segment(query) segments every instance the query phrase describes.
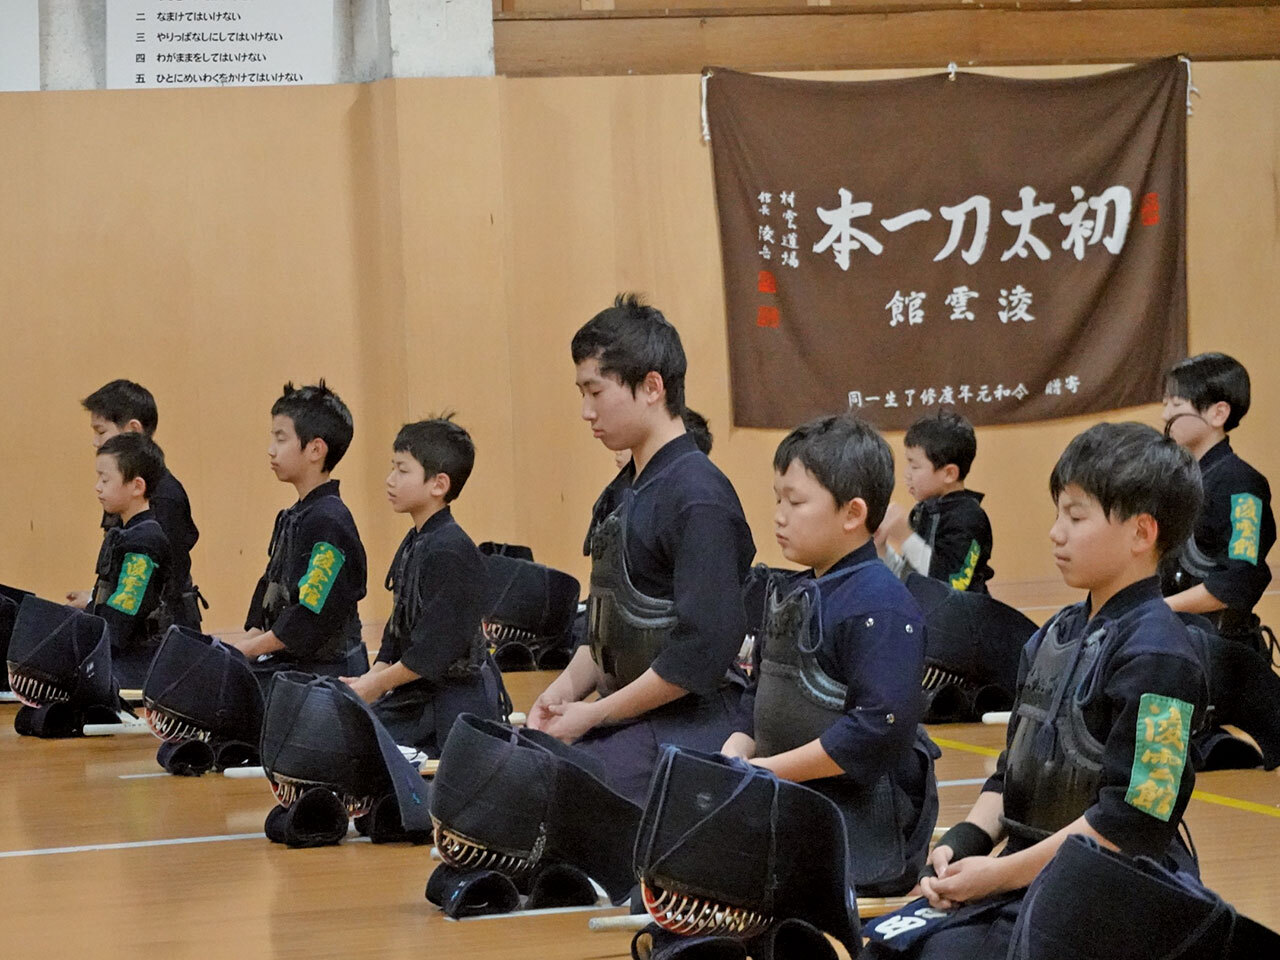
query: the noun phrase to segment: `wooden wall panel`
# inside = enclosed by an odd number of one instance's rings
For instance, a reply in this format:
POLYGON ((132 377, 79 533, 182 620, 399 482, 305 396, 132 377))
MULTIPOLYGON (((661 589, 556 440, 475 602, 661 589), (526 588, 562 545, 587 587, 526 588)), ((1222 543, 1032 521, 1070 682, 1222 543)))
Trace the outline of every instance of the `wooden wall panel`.
POLYGON ((1135 9, 1077 8, 1062 10, 997 9, 984 4, 979 8, 863 13, 834 12, 775 15, 643 17, 603 16, 569 19, 499 19, 494 22, 496 72, 510 76, 668 74, 694 73, 711 64, 752 71, 891 68, 929 64, 994 65, 1122 62, 1184 53, 1198 60, 1280 57, 1280 18, 1272 7, 1251 6, 1135 9))

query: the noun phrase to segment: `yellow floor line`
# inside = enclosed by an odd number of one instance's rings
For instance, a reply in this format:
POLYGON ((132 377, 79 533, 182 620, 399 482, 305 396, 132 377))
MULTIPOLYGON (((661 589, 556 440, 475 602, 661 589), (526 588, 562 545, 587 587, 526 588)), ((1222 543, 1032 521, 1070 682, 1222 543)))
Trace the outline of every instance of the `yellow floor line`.
MULTIPOLYGON (((1280 806, 1268 805, 1195 789, 1192 795, 1192 799, 1245 811, 1280 818, 1280 806)), ((998 757, 1001 751, 997 749, 975 745, 955 740, 933 737, 934 743, 943 748, 987 756, 998 757)))
POLYGON ((985 756, 998 757, 1002 750, 974 745, 955 740, 945 739, 934 736, 930 738, 939 746, 945 749, 951 749, 978 754, 985 756))
POLYGON ((1261 814, 1273 817, 1280 817, 1280 808, 1270 805, 1262 804, 1198 790, 1194 790, 1192 795, 1193 799, 1237 809, 1261 814))

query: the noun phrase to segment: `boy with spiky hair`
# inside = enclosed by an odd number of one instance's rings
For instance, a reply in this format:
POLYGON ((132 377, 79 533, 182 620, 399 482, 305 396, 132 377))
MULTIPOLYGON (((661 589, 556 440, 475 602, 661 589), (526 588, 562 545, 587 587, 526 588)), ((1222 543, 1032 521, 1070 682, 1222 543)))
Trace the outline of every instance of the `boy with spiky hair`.
POLYGON ((852 876, 859 895, 900 895, 912 887, 924 862, 939 806, 932 765, 939 752, 919 725, 922 709, 920 690, 926 640, 923 614, 905 586, 877 556, 873 536, 884 515, 894 484, 893 454, 885 440, 867 422, 847 415, 822 417, 796 428, 780 443, 774 458, 775 534, 786 559, 808 568, 798 573, 771 577, 763 625, 753 652, 757 685, 749 724, 726 741, 721 752, 746 758, 784 779, 805 782, 841 807, 849 839, 852 876))
POLYGON ((905 437, 905 486, 917 503, 908 515, 895 505, 890 506, 877 540, 888 547, 887 560, 900 574, 908 568, 923 575, 946 582, 955 589, 987 593, 986 583, 994 576, 989 562, 994 544, 989 520, 981 505, 983 494, 965 488, 965 481, 977 452, 976 435, 967 419, 952 411, 946 410, 919 418, 908 430, 905 437))
POLYGON ((342 677, 373 710, 399 744, 413 746, 437 758, 456 717, 463 712, 498 720, 496 683, 486 664, 486 645, 480 628, 488 593, 485 558, 453 516, 450 506, 462 491, 474 466, 475 448, 469 433, 448 415, 404 425, 394 440, 391 470, 385 483, 393 511, 411 516, 413 525, 396 552, 385 584, 393 593, 393 610, 385 628, 380 649, 372 669, 361 677, 342 677))
POLYGON ((251 659, 264 682, 276 670, 290 669, 330 676, 360 676, 368 670, 367 650, 362 640, 357 603, 366 593, 366 557, 355 522, 339 494, 339 483, 329 476, 348 448, 353 435, 353 420, 347 407, 322 379, 318 384, 296 388, 289 382, 271 409, 271 432, 268 452, 276 478, 295 487, 299 501, 278 514, 268 550, 268 564, 251 602, 245 624, 247 636, 233 643, 251 659))
POLYGON ((714 751, 736 727, 743 683, 730 672, 747 626, 741 591, 755 548, 734 487, 697 446, 683 421, 686 360, 679 334, 660 312, 631 296, 621 296, 576 332, 570 347, 585 420, 609 451, 630 450, 632 457, 613 510, 591 533, 592 566, 587 638, 566 668, 537 699, 529 712, 529 725, 587 750, 604 764, 615 791, 642 803, 663 743, 714 751))
MULTIPOLYGON (((201 622, 200 604, 204 602, 191 578, 191 552, 199 538, 199 532, 192 518, 190 502, 184 487, 165 466, 157 483, 148 490, 151 515, 162 527, 169 542, 171 563, 161 616, 161 626, 176 623, 197 630, 201 622)), ((95 451, 112 436, 131 432, 153 437, 158 424, 158 411, 154 397, 145 387, 133 381, 118 379, 104 385, 85 398, 80 404, 89 413, 95 451)), ((70 592, 66 599, 74 606, 85 607, 90 598, 89 592, 70 592)), ((101 520, 104 531, 119 525, 119 517, 105 512, 101 520)))
POLYGON ((1147 425, 1101 423, 1078 435, 1063 452, 1049 479, 1057 516, 1050 530, 1054 558, 1067 586, 1088 591, 1087 598, 1052 617, 1024 647, 1006 746, 969 815, 938 840, 920 885, 925 898, 870 926, 871 955, 953 960, 1004 956, 1026 889, 1069 836, 1080 833, 1113 850, 1163 861, 1170 869, 1199 869, 1177 832, 1196 780, 1187 752, 1192 731, 1203 719, 1208 693, 1200 649, 1176 613, 1162 600, 1157 570, 1161 557, 1186 541, 1201 501, 1199 472, 1191 454, 1147 425), (1001 856, 989 856, 996 842, 1009 839, 1001 856))
POLYGON ((1165 433, 1196 456, 1202 476, 1204 501, 1193 532, 1180 552, 1162 566, 1162 582, 1168 604, 1177 611, 1207 615, 1222 635, 1262 649, 1261 627, 1253 609, 1272 579, 1267 557, 1277 535, 1267 479, 1234 452, 1228 435, 1247 414, 1250 404, 1250 376, 1237 360, 1220 353, 1204 353, 1176 364, 1167 374, 1164 404, 1165 433))
POLYGON ((88 611, 107 621, 112 647, 112 671, 122 688, 140 688, 161 637, 149 618, 161 604, 171 572, 171 551, 165 532, 149 507, 150 492, 158 487, 165 472, 163 454, 157 445, 144 433, 126 432, 107 439, 99 446, 96 462, 98 500, 106 513, 119 518, 118 524, 106 530, 96 569, 97 580, 88 611))

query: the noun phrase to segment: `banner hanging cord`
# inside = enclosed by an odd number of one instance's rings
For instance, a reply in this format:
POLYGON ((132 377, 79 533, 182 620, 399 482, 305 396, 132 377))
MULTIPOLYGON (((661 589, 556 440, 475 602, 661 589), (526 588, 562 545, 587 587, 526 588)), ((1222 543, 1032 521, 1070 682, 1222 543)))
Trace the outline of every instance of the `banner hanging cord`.
POLYGON ((1192 62, 1190 58, 1185 56, 1179 56, 1179 60, 1186 65, 1188 81, 1186 97, 1186 110, 1187 116, 1193 116, 1193 110, 1191 97, 1193 93, 1197 96, 1201 95, 1199 89, 1194 86, 1192 78, 1192 62))
POLYGON ((704 143, 710 143, 710 133, 707 102, 707 90, 708 81, 711 75, 711 71, 704 71, 701 76, 701 138, 704 143))

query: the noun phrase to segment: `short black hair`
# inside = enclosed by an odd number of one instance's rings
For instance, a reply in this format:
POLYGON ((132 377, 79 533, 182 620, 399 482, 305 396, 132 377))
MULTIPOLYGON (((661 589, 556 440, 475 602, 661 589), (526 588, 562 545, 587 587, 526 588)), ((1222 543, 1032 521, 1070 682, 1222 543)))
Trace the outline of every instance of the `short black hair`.
POLYGON ((695 444, 702 453, 710 455, 713 444, 713 436, 709 428, 709 424, 706 418, 698 412, 686 407, 681 415, 686 430, 691 436, 695 444))
POLYGON ((612 306, 600 312, 576 332, 571 343, 571 353, 575 366, 592 357, 599 361, 601 373, 614 376, 634 393, 650 371, 657 372, 663 379, 666 407, 672 417, 681 415, 684 408, 684 386, 687 364, 679 334, 658 309, 644 304, 637 294, 618 294, 612 306))
POLYGON ((444 498, 446 503, 452 502, 461 492, 473 469, 475 457, 474 442, 466 429, 452 421, 453 412, 446 412, 441 415, 402 426, 393 443, 393 452, 407 452, 422 466, 428 479, 440 473, 446 474, 450 480, 449 489, 444 498))
POLYGON ((937 413, 923 416, 912 424, 905 435, 904 446, 922 449, 936 471, 951 463, 958 467, 958 479, 962 481, 967 477, 977 451, 976 437, 972 424, 960 414, 949 410, 941 410, 937 413))
POLYGON ((1166 375, 1165 388, 1166 395, 1186 399, 1200 414, 1218 402, 1228 402, 1230 413, 1224 425, 1224 431, 1229 432, 1239 424, 1249 410, 1251 389, 1249 375, 1245 367, 1232 357, 1221 353, 1211 352, 1188 358, 1173 366, 1166 375))
POLYGON ((125 482, 141 477, 145 484, 145 499, 150 500, 166 469, 163 451, 152 439, 144 434, 130 432, 118 434, 106 440, 97 451, 97 455, 108 455, 114 458, 125 482))
POLYGON ((284 385, 282 395, 271 407, 271 416, 286 416, 294 423, 294 430, 303 448, 317 437, 326 442, 327 448, 323 469, 325 473, 331 472, 347 451, 353 436, 353 420, 349 409, 336 393, 330 390, 322 377, 317 384, 295 388, 291 381, 284 385))
POLYGON ((102 386, 81 401, 82 407, 92 415, 96 415, 122 428, 131 420, 137 420, 147 436, 153 435, 158 425, 158 412, 155 400, 151 392, 137 382, 118 378, 102 386))
POLYGON ((777 474, 785 473, 793 461, 798 460, 834 498, 838 507, 860 497, 867 505, 867 530, 874 533, 883 519, 894 487, 894 459, 890 446, 872 425, 850 414, 824 416, 799 426, 784 438, 776 450, 773 465, 777 474))
POLYGON ((1203 499, 1200 471, 1193 454, 1148 425, 1132 422, 1098 423, 1074 438, 1061 455, 1050 476, 1050 493, 1055 504, 1067 485, 1075 485, 1097 501, 1108 517, 1122 522, 1141 514, 1150 514, 1158 523, 1157 550, 1160 556, 1188 541, 1203 499))

